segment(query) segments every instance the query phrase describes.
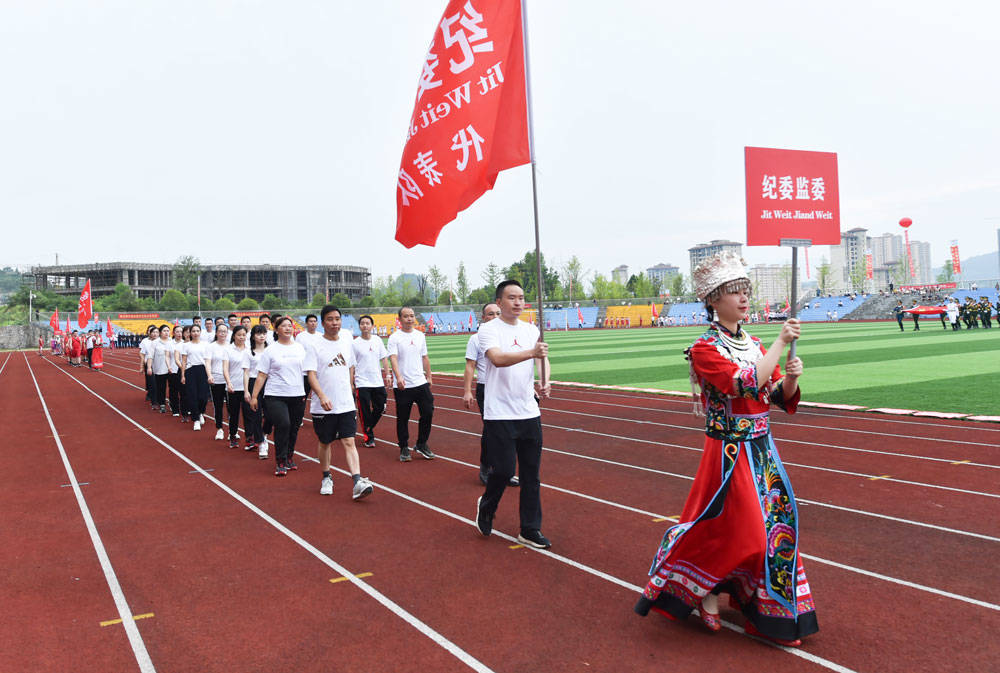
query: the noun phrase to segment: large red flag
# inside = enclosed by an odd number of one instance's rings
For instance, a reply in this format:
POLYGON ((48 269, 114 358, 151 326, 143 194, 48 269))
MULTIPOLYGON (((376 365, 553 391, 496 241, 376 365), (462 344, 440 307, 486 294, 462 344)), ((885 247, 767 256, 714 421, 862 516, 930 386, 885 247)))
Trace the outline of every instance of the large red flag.
POLYGON ((655 303, 651 304, 651 310, 652 318, 656 320, 659 316, 655 303))
POLYGON ((59 333, 59 321, 58 308, 56 308, 55 311, 51 317, 49 323, 54 332, 59 333))
POLYGON ((521 4, 520 0, 449 0, 424 60, 397 180, 397 216, 396 239, 408 248, 420 244, 434 246, 441 229, 494 185, 499 171, 530 163, 521 4))
POLYGON ((81 293, 78 305, 78 324, 80 329, 86 328, 93 315, 93 309, 91 293, 91 284, 89 279, 88 279, 82 292, 81 293))

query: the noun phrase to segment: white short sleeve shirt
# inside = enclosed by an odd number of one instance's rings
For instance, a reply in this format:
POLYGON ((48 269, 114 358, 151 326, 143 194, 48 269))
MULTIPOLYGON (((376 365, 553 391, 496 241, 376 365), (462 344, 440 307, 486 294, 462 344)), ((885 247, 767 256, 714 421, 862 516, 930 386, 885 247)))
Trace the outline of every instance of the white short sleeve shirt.
POLYGON ((387 351, 389 355, 396 355, 398 360, 398 369, 403 379, 406 388, 414 388, 428 383, 424 372, 422 358, 428 353, 424 334, 417 329, 413 329, 408 333, 398 329, 389 337, 387 351))
MULTIPOLYGON (((534 359, 529 359, 508 367, 496 367, 487 359, 487 384, 485 389, 484 410, 484 420, 519 420, 539 417, 540 413, 534 390, 534 359)), ((480 347, 484 354, 493 348, 499 348, 503 353, 531 350, 538 340, 539 334, 538 328, 531 324, 520 320, 513 326, 498 318, 482 325, 478 333, 480 347)))

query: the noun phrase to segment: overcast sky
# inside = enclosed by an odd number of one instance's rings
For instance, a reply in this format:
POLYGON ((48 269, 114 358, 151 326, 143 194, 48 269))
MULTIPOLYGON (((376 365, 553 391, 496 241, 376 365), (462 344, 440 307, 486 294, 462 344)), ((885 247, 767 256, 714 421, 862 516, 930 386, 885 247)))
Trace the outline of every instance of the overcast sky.
MULTIPOLYGON (((442 231, 437 247, 406 249, 395 242, 395 183, 420 66, 446 0, 278 1, 170 0, 1 0, 0 16, 0 265, 75 263, 114 261, 172 262, 189 253, 208 263, 337 263, 369 266, 375 276, 422 271, 434 263, 451 276, 464 259, 474 285, 489 261, 506 264, 533 247, 530 168, 502 172, 494 189, 442 231)), ((688 269, 688 247, 717 237, 745 241, 744 145, 838 152, 843 227, 899 232, 898 219, 912 217, 911 238, 930 241, 934 266, 943 263, 950 239, 958 239, 963 257, 996 250, 1000 213, 1000 41, 997 3, 896 1, 668 3, 657 1, 533 0, 528 7, 543 253, 557 265, 576 253, 588 270, 606 273, 623 262, 635 272, 662 261, 688 269)), ((749 263, 788 260, 787 249, 744 248, 749 263)), ((813 269, 829 249, 821 246, 810 253, 813 269)))

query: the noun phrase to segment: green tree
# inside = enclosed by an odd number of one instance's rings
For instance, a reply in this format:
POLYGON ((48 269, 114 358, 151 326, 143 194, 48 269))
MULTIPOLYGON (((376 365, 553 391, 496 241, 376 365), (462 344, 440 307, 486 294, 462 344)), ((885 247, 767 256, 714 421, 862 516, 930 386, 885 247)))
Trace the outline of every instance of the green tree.
POLYGON ((118 283, 111 294, 104 300, 107 310, 116 311, 134 311, 142 309, 142 305, 128 285, 122 283, 118 283))
POLYGON ((326 298, 324 293, 315 293, 309 305, 314 308, 321 308, 326 302, 326 298))
POLYGON ((953 263, 951 259, 947 259, 942 269, 941 273, 937 275, 936 281, 939 283, 946 283, 954 281, 953 263))
POLYGON ((144 311, 155 311, 157 308, 157 303, 155 299, 151 297, 146 297, 138 300, 138 309, 144 311))
POLYGON ((267 293, 264 297, 260 307, 268 311, 272 311, 282 307, 283 303, 279 298, 272 294, 267 293))
MULTIPOLYGON (((866 270, 864 262, 860 260, 855 264, 850 274, 850 281, 851 287, 854 291, 861 292, 863 291, 866 278, 866 270)), ((785 286, 790 287, 790 280, 785 286)))
POLYGON ((183 293, 176 289, 170 289, 165 292, 159 303, 159 309, 163 311, 183 311, 188 309, 188 303, 183 293))
POLYGON ((655 297, 659 295, 661 287, 660 281, 647 278, 643 272, 638 274, 633 274, 626 283, 626 288, 633 296, 638 298, 655 297))
POLYGON ((172 270, 172 275, 173 287, 183 293, 187 293, 197 288, 199 274, 201 270, 200 262, 197 257, 189 256, 181 256, 175 263, 172 270))
MULTIPOLYGON (((448 286, 448 278, 440 270, 436 265, 432 265, 426 274, 427 282, 434 298, 437 298, 447 290, 448 286)), ((423 295, 428 296, 426 292, 423 295)), ((442 303, 438 300, 438 304, 442 303)))
POLYGON ((464 302, 469 293, 470 290, 464 261, 460 261, 457 269, 456 276, 455 291, 458 302, 464 302))
POLYGON ((584 272, 582 263, 575 254, 561 268, 561 277, 564 294, 570 301, 574 301, 576 297, 582 297, 585 293, 583 276, 584 272))
POLYGON ((237 305, 237 309, 243 311, 247 311, 258 310, 260 307, 259 303, 251 297, 244 297, 237 305))
POLYGON ((494 301, 495 287, 484 287, 472 290, 466 298, 466 302, 475 305, 480 306, 494 301))
POLYGON ((360 300, 357 304, 357 306, 362 307, 370 307, 375 306, 375 298, 371 295, 367 295, 360 300))
POLYGON ((671 297, 676 300, 684 296, 686 292, 686 284, 684 275, 682 273, 678 273, 672 277, 670 283, 670 289, 671 297))
POLYGON ((599 300, 614 299, 624 298, 627 294, 625 286, 620 283, 608 279, 601 274, 595 272, 591 285, 592 289, 591 294, 591 298, 599 300))
POLYGON ((344 309, 353 307, 350 298, 346 294, 338 292, 333 295, 330 300, 330 303, 339 308, 344 309))
POLYGON ((455 303, 458 303, 456 299, 450 290, 446 290, 438 296, 436 304, 439 306, 450 306, 455 303))
POLYGON ((818 286, 821 293, 827 293, 832 282, 832 271, 831 266, 825 257, 823 257, 817 271, 818 286))
POLYGON ((481 278, 486 284, 487 288, 490 288, 490 296, 494 293, 496 287, 502 279, 503 270, 494 262, 490 262, 481 274, 481 278))
POLYGON ((217 311, 232 311, 236 309, 238 304, 228 295, 219 299, 215 302, 214 309, 217 311))
MULTIPOLYGON (((526 300, 530 302, 537 298, 537 272, 536 255, 534 250, 530 250, 525 255, 523 259, 512 264, 503 270, 504 279, 517 280, 524 289, 526 300)), ((544 253, 541 258, 542 266, 542 274, 544 286, 543 299, 551 299, 556 293, 556 289, 559 284, 559 277, 557 272, 545 264, 544 253)))

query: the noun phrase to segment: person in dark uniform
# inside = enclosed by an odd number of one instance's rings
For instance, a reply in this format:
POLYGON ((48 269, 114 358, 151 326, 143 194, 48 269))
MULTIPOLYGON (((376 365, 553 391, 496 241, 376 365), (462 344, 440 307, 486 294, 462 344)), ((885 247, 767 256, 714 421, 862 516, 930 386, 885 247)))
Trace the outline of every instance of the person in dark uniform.
MULTIPOLYGON (((913 331, 920 331, 919 324, 919 313, 913 311, 912 315, 914 326, 913 331)), ((914 299, 911 305, 911 309, 916 309, 918 305, 917 299, 914 299)))
POLYGON ((893 314, 896 319, 899 326, 900 332, 904 331, 903 324, 903 319, 905 315, 904 308, 901 300, 897 300, 897 304, 892 310, 893 314))
POLYGON ((987 296, 981 296, 979 304, 980 306, 980 315, 984 328, 991 329, 992 325, 991 317, 992 307, 987 296))

